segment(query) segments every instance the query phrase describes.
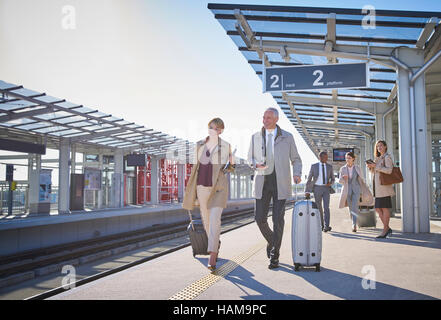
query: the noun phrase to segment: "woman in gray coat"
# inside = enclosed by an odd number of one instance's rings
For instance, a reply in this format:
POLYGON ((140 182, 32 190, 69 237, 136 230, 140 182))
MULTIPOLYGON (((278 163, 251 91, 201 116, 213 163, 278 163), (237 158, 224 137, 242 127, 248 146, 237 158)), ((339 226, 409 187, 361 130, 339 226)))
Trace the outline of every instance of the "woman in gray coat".
POLYGON ((352 222, 352 231, 355 232, 357 231, 356 222, 357 224, 357 217, 359 213, 359 202, 361 191, 361 186, 359 182, 359 176, 358 172, 360 172, 359 168, 354 163, 355 159, 355 155, 352 151, 345 154, 346 161, 346 165, 340 169, 340 181, 344 186, 347 190, 347 198, 346 198, 350 213, 352 222))

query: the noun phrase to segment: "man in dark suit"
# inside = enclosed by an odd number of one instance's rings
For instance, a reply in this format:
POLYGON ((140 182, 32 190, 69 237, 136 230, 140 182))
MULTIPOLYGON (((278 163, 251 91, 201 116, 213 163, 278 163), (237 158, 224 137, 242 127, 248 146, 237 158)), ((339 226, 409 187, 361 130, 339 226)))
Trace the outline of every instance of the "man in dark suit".
POLYGON ((248 161, 257 172, 254 178, 253 190, 253 194, 255 198, 255 220, 262 234, 267 241, 267 255, 270 260, 269 269, 278 268, 281 244, 283 236, 285 208, 285 203, 292 195, 292 176, 295 184, 297 184, 301 182, 302 163, 292 134, 282 129, 277 125, 278 118, 278 110, 274 108, 268 108, 265 112, 263 118, 263 128, 252 136, 248 157, 248 161), (272 199, 273 206, 272 213, 273 227, 272 231, 268 224, 268 218, 269 206, 272 199))
POLYGON ((314 194, 315 201, 319 209, 321 215, 322 229, 325 232, 331 231, 330 222, 330 211, 329 207, 330 199, 331 187, 335 180, 332 165, 327 164, 328 158, 327 152, 323 151, 319 154, 320 162, 312 165, 310 171, 306 185, 305 194, 308 198, 311 192, 315 193, 314 194))

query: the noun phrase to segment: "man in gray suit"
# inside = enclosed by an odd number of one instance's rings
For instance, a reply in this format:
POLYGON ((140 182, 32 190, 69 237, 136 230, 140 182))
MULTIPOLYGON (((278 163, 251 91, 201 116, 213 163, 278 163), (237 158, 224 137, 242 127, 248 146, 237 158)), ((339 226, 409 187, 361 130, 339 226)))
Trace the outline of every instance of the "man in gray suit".
POLYGON ((293 136, 288 132, 283 130, 277 125, 278 117, 278 110, 274 108, 268 108, 265 112, 263 118, 263 128, 252 136, 248 157, 249 163, 257 172, 254 178, 253 188, 254 196, 256 200, 255 207, 255 219, 263 236, 267 241, 267 255, 270 260, 269 269, 277 268, 279 261, 279 255, 283 234, 284 225, 285 203, 286 199, 292 197, 291 165, 293 169, 293 177, 296 184, 300 183, 302 167, 301 159, 297 151, 296 145, 293 136), (272 217, 273 223, 273 230, 270 229, 267 221, 269 208, 271 198, 273 203, 272 217))
POLYGON ((329 207, 330 199, 331 186, 335 181, 332 164, 327 164, 328 158, 327 152, 323 151, 319 154, 320 162, 312 165, 310 171, 306 185, 305 190, 305 194, 308 198, 311 192, 315 193, 314 194, 315 201, 319 209, 321 215, 322 229, 325 232, 331 231, 330 222, 330 211, 329 207), (323 199, 323 205, 321 204, 323 199))

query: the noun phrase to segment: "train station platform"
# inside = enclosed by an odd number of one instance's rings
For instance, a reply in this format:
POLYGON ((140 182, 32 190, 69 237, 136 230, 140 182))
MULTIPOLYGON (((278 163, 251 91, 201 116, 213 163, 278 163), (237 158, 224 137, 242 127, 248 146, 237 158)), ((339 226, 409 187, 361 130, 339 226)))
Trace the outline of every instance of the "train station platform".
POLYGON ((266 256, 266 244, 255 222, 222 235, 222 244, 216 271, 211 274, 207 268, 207 256, 193 256, 190 247, 185 248, 112 275, 64 292, 51 298, 56 300, 121 299, 141 300, 146 299, 162 300, 167 299, 239 300, 330 299, 441 299, 441 276, 437 267, 441 264, 441 227, 436 224, 431 224, 431 233, 410 234, 400 232, 401 224, 399 215, 391 219, 390 227, 394 230, 392 235, 385 239, 376 239, 382 228, 381 221, 377 221, 377 228, 360 228, 356 234, 352 232, 348 209, 337 209, 339 194, 334 194, 331 198, 331 221, 332 231, 323 234, 322 268, 320 273, 308 268, 294 272, 291 253, 291 228, 292 208, 286 211, 284 236, 282 244, 279 269, 268 270, 268 260, 266 256))
MULTIPOLYGON (((163 204, 85 211, 78 211, 70 214, 52 215, 37 215, 25 218, 5 219, 0 219, 0 256, 20 253, 47 248, 53 246, 83 241, 140 230, 157 225, 163 225, 184 222, 188 221, 188 216, 181 203, 163 204)), ((229 212, 243 208, 253 207, 253 199, 234 199, 229 201, 225 212, 229 212)))

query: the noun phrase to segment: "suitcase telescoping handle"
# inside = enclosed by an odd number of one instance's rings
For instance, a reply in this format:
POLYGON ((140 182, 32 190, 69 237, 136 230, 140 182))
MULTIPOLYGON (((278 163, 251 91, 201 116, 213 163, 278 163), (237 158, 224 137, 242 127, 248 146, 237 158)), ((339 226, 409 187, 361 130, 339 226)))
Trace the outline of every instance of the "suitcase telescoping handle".
POLYGON ((190 223, 192 227, 193 231, 195 231, 194 225, 193 222, 192 214, 190 210, 187 210, 189 215, 190 221, 190 223))

